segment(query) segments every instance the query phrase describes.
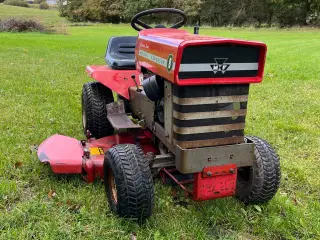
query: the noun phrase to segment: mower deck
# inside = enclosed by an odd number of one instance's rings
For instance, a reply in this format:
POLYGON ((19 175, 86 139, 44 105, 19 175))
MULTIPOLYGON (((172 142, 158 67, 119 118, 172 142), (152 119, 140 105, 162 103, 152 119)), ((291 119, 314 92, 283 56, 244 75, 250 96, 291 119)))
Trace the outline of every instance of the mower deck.
MULTIPOLYGON (((50 164, 52 171, 57 174, 82 174, 87 182, 92 182, 97 178, 102 179, 104 175, 103 168, 105 153, 112 147, 119 144, 129 143, 136 144, 137 141, 146 155, 154 175, 160 174, 163 182, 172 181, 183 189, 187 196, 191 197, 195 200, 205 200, 235 195, 237 168, 237 164, 228 164, 221 166, 217 166, 205 167, 197 173, 191 174, 192 178, 185 180, 183 176, 190 176, 190 174, 184 174, 176 168, 176 160, 174 156, 170 154, 159 154, 158 149, 152 144, 150 132, 142 130, 137 132, 126 132, 98 139, 90 138, 87 140, 81 140, 57 134, 50 137, 41 144, 38 150, 38 156, 41 162, 50 164), (193 184, 192 190, 185 185, 193 184), (180 180, 181 176, 184 180, 180 180)), ((253 144, 239 144, 235 149, 246 147, 252 148, 248 152, 252 153, 253 144)), ((223 152, 228 153, 227 146, 221 147, 223 152)), ((211 152, 211 148, 206 148, 205 152, 211 152)), ((214 149, 219 155, 219 147, 214 149)), ((186 155, 190 150, 185 149, 186 155)), ((201 161, 197 164, 202 167, 201 161)), ((208 161, 206 156, 203 157, 208 161)), ((250 156, 246 159, 250 160, 250 156)))
MULTIPOLYGON (((83 174, 84 178, 89 182, 93 182, 96 177, 103 178, 103 171, 104 153, 112 147, 119 144, 130 143, 134 144, 138 140, 142 148, 145 153, 158 153, 158 149, 153 146, 150 141, 150 136, 148 132, 143 130, 135 133, 122 133, 98 139, 90 138, 87 140, 80 140, 66 136, 57 134, 50 137, 40 144, 37 154, 41 163, 49 163, 53 172, 57 174, 83 174)), ((157 158, 153 159, 156 165, 165 166, 169 166, 174 165, 174 160, 168 156, 164 156, 156 162, 157 158)))
POLYGON ((38 152, 38 156, 41 162, 45 163, 49 163, 53 172, 59 174, 81 174, 85 169, 86 175, 85 174, 87 182, 92 182, 96 175, 103 177, 103 169, 102 169, 104 157, 104 151, 114 145, 115 145, 117 141, 116 136, 110 136, 98 140, 80 141, 74 138, 56 134, 45 140, 39 147, 38 152))

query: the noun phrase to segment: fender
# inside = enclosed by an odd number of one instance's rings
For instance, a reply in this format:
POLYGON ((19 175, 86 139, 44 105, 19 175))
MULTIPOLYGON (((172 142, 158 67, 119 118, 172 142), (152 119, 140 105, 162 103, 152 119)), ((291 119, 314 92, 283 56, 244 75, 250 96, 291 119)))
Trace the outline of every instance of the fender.
POLYGON ((113 91, 117 93, 123 97, 129 100, 130 100, 129 92, 128 89, 133 86, 135 86, 135 81, 131 78, 133 74, 139 86, 140 85, 139 78, 139 76, 140 72, 136 70, 116 70, 111 68, 107 66, 87 66, 86 71, 90 77, 101 83, 113 91))

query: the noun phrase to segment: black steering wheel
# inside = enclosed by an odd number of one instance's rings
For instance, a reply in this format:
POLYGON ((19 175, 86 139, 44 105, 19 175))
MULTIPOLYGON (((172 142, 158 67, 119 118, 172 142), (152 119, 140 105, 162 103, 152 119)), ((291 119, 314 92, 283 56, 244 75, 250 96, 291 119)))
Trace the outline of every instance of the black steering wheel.
POLYGON ((149 29, 154 28, 149 25, 145 23, 140 20, 141 17, 155 13, 171 13, 179 15, 182 17, 182 20, 181 20, 170 27, 170 28, 174 28, 177 29, 181 27, 186 23, 187 19, 187 18, 186 14, 182 11, 178 9, 170 8, 156 8, 154 9, 150 9, 139 13, 134 16, 131 21, 131 25, 135 30, 140 31, 144 29, 149 29), (138 25, 144 28, 141 28, 136 25, 138 25))

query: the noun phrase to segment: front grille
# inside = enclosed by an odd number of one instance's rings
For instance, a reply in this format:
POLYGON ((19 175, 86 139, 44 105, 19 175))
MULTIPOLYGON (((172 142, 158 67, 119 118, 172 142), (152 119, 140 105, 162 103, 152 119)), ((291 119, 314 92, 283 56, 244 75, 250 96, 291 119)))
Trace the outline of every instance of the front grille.
POLYGON ((187 46, 183 51, 178 75, 180 80, 203 78, 221 78, 244 77, 255 77, 258 75, 258 71, 260 52, 260 48, 255 46, 251 46, 232 44, 222 44, 218 45, 187 46))
POLYGON ((173 91, 173 136, 177 144, 184 148, 191 148, 241 143, 244 141, 245 116, 246 116, 249 85, 246 84, 242 85, 213 85, 191 86, 174 86, 173 91))

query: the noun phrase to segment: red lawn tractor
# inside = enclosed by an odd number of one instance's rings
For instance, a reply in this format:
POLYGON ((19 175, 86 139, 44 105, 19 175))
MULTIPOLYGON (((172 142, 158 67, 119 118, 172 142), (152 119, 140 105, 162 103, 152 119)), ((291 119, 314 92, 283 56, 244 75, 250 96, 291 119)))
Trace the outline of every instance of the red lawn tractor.
POLYGON ((45 140, 38 149, 38 156, 41 162, 49 163, 54 173, 61 174, 82 174, 89 183, 96 178, 103 178, 110 209, 119 216, 136 220, 142 222, 151 216, 154 203, 154 192, 153 179, 159 175, 162 182, 180 186, 185 195, 197 201, 233 196, 246 203, 263 203, 269 201, 278 190, 281 175, 278 155, 267 142, 257 137, 244 136, 245 121, 250 83, 258 83, 262 81, 267 48, 265 43, 199 35, 197 26, 193 34, 178 29, 186 23, 186 13, 176 9, 161 8, 144 11, 133 17, 130 25, 138 32, 138 36, 128 36, 112 37, 109 41, 106 53, 107 66, 88 66, 86 70, 91 78, 97 81, 84 84, 82 92, 82 116, 84 133, 87 139, 82 141, 62 135, 54 135, 45 140), (159 25, 152 27, 140 19, 155 13, 175 14, 179 21, 170 27, 159 25))

